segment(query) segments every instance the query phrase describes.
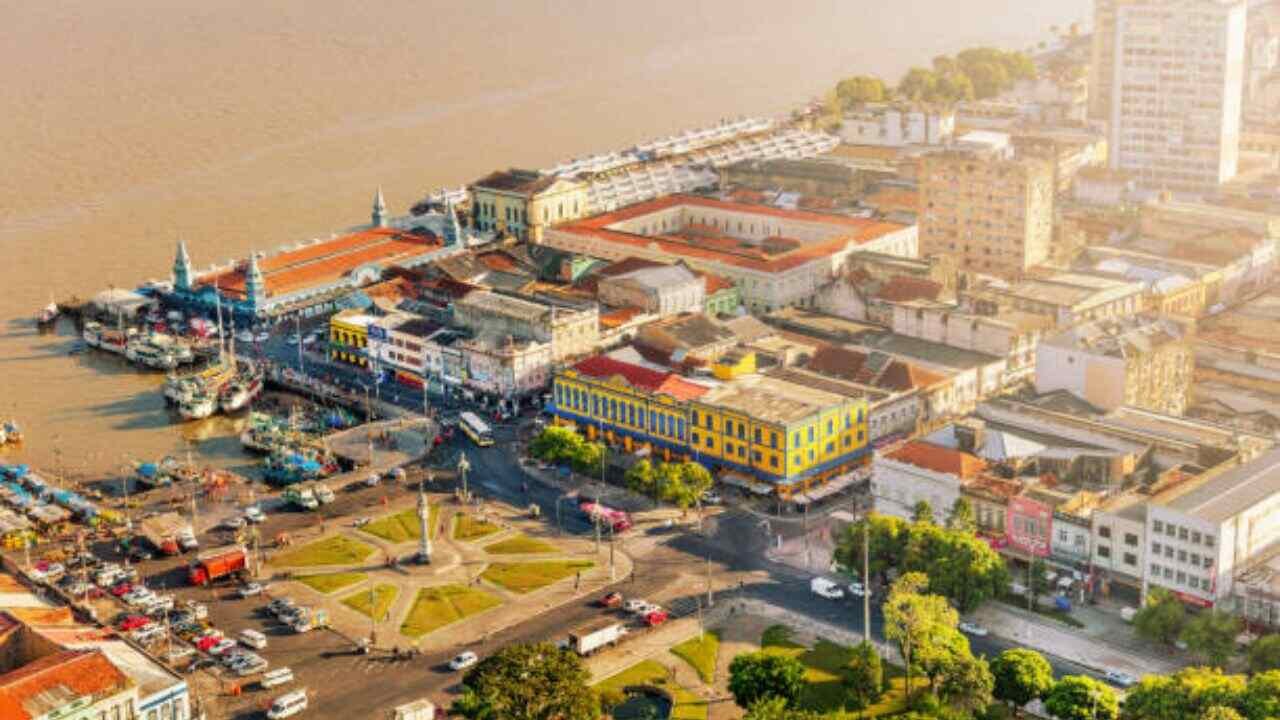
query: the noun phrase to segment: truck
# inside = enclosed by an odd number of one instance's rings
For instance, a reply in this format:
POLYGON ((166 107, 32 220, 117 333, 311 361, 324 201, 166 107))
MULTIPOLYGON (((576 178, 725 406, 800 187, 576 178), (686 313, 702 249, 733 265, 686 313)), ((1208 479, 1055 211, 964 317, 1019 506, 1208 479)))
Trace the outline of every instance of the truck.
POLYGON ((247 553, 245 547, 241 545, 233 545, 212 550, 199 554, 189 568, 188 579, 191 585, 208 585, 223 578, 240 575, 245 571, 247 562, 247 553))
POLYGON ((627 633, 627 628, 623 623, 608 619, 600 619, 584 625, 568 634, 568 646, 578 654, 585 657, 604 647, 615 644, 627 633))
POLYGON ((321 505, 333 503, 336 498, 334 492, 327 485, 322 482, 317 481, 312 484, 313 495, 321 505))
POLYGON ((436 714, 436 709, 433 703, 426 699, 420 699, 413 702, 397 706, 392 710, 391 720, 435 720, 436 714))
POLYGON ((319 503, 315 496, 312 488, 307 484, 300 484, 289 487, 284 493, 283 498, 286 502, 291 503, 305 510, 315 510, 319 507, 319 503))
POLYGON ((631 519, 626 512, 612 508, 596 502, 588 501, 583 501, 579 506, 580 511, 592 522, 598 522, 604 527, 610 527, 614 533, 624 532, 632 527, 631 519))
POLYGON ((289 622, 291 629, 296 633, 305 633, 315 629, 328 627, 328 611, 322 608, 300 607, 289 622))
POLYGON ((175 512, 166 512, 143 519, 139 524, 139 535, 158 551, 166 555, 175 555, 180 553, 182 549, 181 541, 183 537, 192 534, 192 529, 190 523, 175 512))

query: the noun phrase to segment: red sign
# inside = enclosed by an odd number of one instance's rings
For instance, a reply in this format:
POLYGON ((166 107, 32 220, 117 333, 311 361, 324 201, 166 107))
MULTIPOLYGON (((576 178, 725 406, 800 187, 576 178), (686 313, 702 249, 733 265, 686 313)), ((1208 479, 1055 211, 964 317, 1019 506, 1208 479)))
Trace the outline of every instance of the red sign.
POLYGON ((1050 553, 1052 522, 1052 510, 1048 506, 1023 496, 1010 498, 1007 505, 1006 534, 1010 546, 1024 553, 1040 557, 1047 557, 1050 553))
POLYGON ((1174 595, 1184 602, 1195 606, 1207 609, 1214 606, 1214 601, 1201 598, 1179 591, 1173 591, 1174 595))

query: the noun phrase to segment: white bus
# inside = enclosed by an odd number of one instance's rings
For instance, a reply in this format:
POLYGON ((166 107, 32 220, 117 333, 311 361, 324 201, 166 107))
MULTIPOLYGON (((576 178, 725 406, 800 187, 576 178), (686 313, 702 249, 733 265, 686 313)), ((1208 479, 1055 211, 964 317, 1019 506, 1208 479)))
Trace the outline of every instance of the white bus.
POLYGON ((474 442, 479 446, 483 447, 493 445, 493 439, 489 426, 476 415, 468 410, 460 414, 459 419, 459 424, 464 433, 474 442))

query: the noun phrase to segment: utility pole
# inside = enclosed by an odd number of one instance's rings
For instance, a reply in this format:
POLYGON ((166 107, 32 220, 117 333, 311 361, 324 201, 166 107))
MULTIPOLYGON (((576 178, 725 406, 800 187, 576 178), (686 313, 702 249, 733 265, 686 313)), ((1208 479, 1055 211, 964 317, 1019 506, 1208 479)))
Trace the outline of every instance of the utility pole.
POLYGON ((610 554, 609 561, 611 582, 616 581, 615 550, 615 533, 611 524, 610 529, 609 548, 610 554))
POLYGON ((374 467, 373 419, 368 385, 365 386, 366 404, 366 434, 368 450, 368 460, 370 470, 374 467))
POLYGON ((864 518, 863 527, 863 541, 862 545, 863 553, 863 604, 864 638, 867 643, 871 644, 870 605, 871 588, 869 574, 869 524, 864 518))
POLYGON ((297 346, 298 366, 300 375, 304 373, 303 348, 303 340, 300 329, 300 312, 295 313, 295 334, 298 341, 297 346))
POLYGON ((810 540, 808 526, 808 512, 810 503, 805 501, 804 506, 802 525, 804 538, 805 557, 806 561, 805 565, 806 569, 811 568, 811 557, 810 540))

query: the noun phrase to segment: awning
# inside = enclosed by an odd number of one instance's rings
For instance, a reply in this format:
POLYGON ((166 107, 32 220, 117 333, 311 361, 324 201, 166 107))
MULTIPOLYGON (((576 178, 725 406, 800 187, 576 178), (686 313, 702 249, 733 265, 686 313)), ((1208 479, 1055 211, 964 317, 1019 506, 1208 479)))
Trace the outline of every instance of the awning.
POLYGON ((754 493, 762 495, 772 494, 774 489, 772 485, 754 480, 741 474, 732 472, 726 472, 721 476, 720 480, 726 484, 742 488, 754 493))
POLYGON ((802 493, 798 493, 790 496, 788 500, 799 505, 805 505, 813 501, 813 499, 810 494, 802 493))

